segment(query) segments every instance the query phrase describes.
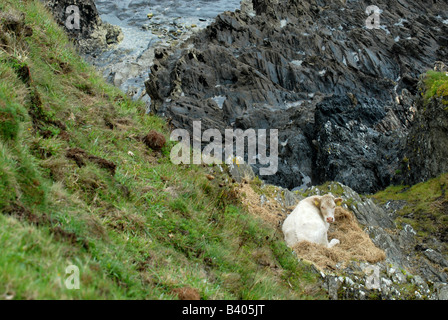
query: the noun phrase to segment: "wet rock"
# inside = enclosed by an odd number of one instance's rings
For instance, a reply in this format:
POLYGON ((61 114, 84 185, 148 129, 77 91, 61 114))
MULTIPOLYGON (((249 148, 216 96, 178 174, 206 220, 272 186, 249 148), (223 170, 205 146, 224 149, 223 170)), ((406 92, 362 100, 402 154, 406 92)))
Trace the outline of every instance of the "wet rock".
POLYGON ((315 176, 316 183, 320 184, 328 180, 341 182, 362 193, 368 193, 373 191, 379 186, 388 186, 394 177, 400 154, 405 145, 406 127, 399 124, 390 125, 380 131, 378 125, 387 120, 388 113, 393 114, 396 119, 398 114, 394 109, 386 110, 380 103, 374 99, 354 105, 347 95, 326 98, 317 105, 315 117, 315 132, 318 143, 316 159, 317 170, 315 176))
MULTIPOLYGON (((448 4, 438 1, 424 6, 413 0, 380 1, 375 4, 383 10, 381 17, 381 28, 370 30, 365 27, 367 1, 336 3, 332 1, 284 1, 252 0, 252 7, 246 1, 241 11, 222 13, 210 26, 194 35, 185 43, 184 49, 177 50, 169 57, 156 61, 151 71, 150 78, 146 83, 146 90, 151 98, 151 109, 172 119, 173 126, 188 129, 195 118, 204 121, 204 130, 211 128, 221 130, 228 128, 278 129, 282 145, 279 149, 279 169, 276 175, 262 177, 267 182, 291 189, 302 186, 310 180, 311 185, 333 180, 339 181, 359 192, 370 193, 382 189, 397 179, 409 129, 415 110, 414 104, 419 75, 432 67, 434 63, 447 54, 444 38, 448 27, 438 17, 448 11, 448 4), (215 104, 216 97, 222 97, 221 105, 215 104)), ((259 165, 254 165, 254 172, 258 175, 259 165)))
POLYGON ((96 54, 123 40, 123 35, 121 28, 102 21, 95 4, 93 0, 42 0, 46 6, 53 14, 56 20, 67 32, 70 38, 74 40, 81 52, 85 54, 96 54), (70 6, 75 6, 77 11, 69 10, 70 6), (75 20, 74 14, 79 17, 79 21, 75 20))

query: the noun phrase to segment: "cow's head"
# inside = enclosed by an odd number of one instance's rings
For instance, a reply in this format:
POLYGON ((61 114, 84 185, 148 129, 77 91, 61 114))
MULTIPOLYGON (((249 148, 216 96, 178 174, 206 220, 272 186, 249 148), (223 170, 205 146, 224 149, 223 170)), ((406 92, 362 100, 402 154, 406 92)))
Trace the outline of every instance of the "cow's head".
POLYGON ((343 201, 342 198, 337 198, 335 199, 333 195, 329 194, 319 198, 315 197, 314 203, 320 210, 324 220, 325 221, 329 223, 334 223, 335 219, 334 215, 336 206, 341 206, 343 201))

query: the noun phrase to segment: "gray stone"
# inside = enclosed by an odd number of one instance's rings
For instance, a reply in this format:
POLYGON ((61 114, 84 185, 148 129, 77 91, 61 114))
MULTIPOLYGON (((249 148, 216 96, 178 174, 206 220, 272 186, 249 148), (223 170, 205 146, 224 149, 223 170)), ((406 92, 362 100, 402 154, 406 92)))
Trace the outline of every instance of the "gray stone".
POLYGON ((342 284, 338 277, 334 276, 327 276, 325 279, 325 281, 330 299, 333 300, 338 300, 338 291, 342 284))
POLYGON ((112 45, 116 44, 122 41, 124 37, 121 28, 102 21, 95 4, 93 0, 41 0, 52 13, 59 24, 64 27, 69 37, 74 40, 81 52, 85 54, 87 53, 91 54, 100 52, 107 49, 112 45), (70 6, 76 6, 79 11, 79 28, 68 29, 66 23, 69 16, 65 10, 70 6))
POLYGON ((424 251, 424 255, 432 262, 437 264, 443 267, 448 267, 448 262, 442 254, 432 249, 428 249, 424 251))
POLYGON ((252 169, 251 165, 248 164, 244 162, 245 161, 240 159, 235 161, 229 165, 229 172, 232 178, 236 181, 240 183, 244 180, 249 181, 253 180, 255 177, 254 173, 252 169))
POLYGON ((448 300, 448 284, 444 283, 436 283, 434 284, 436 295, 437 293, 437 299, 440 300, 448 300))

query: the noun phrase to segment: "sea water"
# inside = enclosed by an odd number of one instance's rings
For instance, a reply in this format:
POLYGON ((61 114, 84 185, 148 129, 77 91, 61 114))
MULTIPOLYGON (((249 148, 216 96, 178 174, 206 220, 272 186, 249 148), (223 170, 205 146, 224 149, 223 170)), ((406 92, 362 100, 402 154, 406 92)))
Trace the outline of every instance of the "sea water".
POLYGON ((94 0, 101 18, 105 22, 121 27, 124 37, 122 42, 102 54, 89 59, 100 69, 108 80, 128 93, 136 99, 140 98, 144 92, 144 82, 150 71, 152 57, 150 53, 154 47, 168 46, 175 41, 180 42, 188 38, 192 33, 201 29, 212 23, 219 14, 228 11, 233 11, 240 8, 240 0, 104 0, 94 0))

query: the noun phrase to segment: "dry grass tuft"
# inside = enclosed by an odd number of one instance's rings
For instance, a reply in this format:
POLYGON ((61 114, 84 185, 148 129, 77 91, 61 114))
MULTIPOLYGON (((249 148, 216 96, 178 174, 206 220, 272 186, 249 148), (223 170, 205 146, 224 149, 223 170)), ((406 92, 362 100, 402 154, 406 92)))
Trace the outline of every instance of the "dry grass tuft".
POLYGON ((335 213, 336 223, 329 229, 329 240, 336 238, 340 240, 340 244, 332 248, 327 248, 321 245, 305 242, 301 242, 292 248, 298 257, 312 262, 321 269, 335 269, 337 263, 342 263, 343 267, 349 262, 353 260, 365 261, 371 263, 375 263, 385 259, 385 252, 375 246, 368 235, 362 230, 352 212, 350 212, 338 206, 335 213))
POLYGON ((251 214, 260 218, 272 226, 279 229, 281 227, 281 223, 286 219, 287 215, 293 208, 285 208, 279 204, 276 200, 269 196, 265 194, 266 200, 262 205, 260 199, 260 194, 256 193, 253 189, 250 184, 242 183, 239 189, 241 199, 243 204, 251 214))
POLYGON ((142 140, 148 148, 149 148, 155 151, 159 151, 164 147, 166 143, 166 139, 163 134, 160 133, 154 130, 151 130, 147 135, 142 138, 142 140))
POLYGON ((184 287, 180 288, 176 288, 172 290, 172 294, 176 295, 179 299, 180 300, 200 300, 200 295, 198 290, 194 288, 188 287, 184 287))
MULTIPOLYGON (((293 247, 294 251, 299 258, 315 264, 319 269, 336 269, 336 264, 340 263, 344 266, 353 260, 364 261, 371 263, 375 263, 385 259, 385 253, 374 245, 369 236, 360 227, 353 213, 337 206, 335 213, 336 222, 330 227, 328 238, 330 240, 335 238, 340 240, 340 244, 332 248, 327 248, 321 245, 307 242, 302 242, 293 247)), ((274 199, 266 195, 267 201, 261 205, 260 195, 255 192, 249 184, 242 184, 240 188, 240 193, 243 203, 251 214, 259 217, 274 227, 279 228, 287 216, 286 209, 289 214, 295 208, 284 208, 274 199)))

